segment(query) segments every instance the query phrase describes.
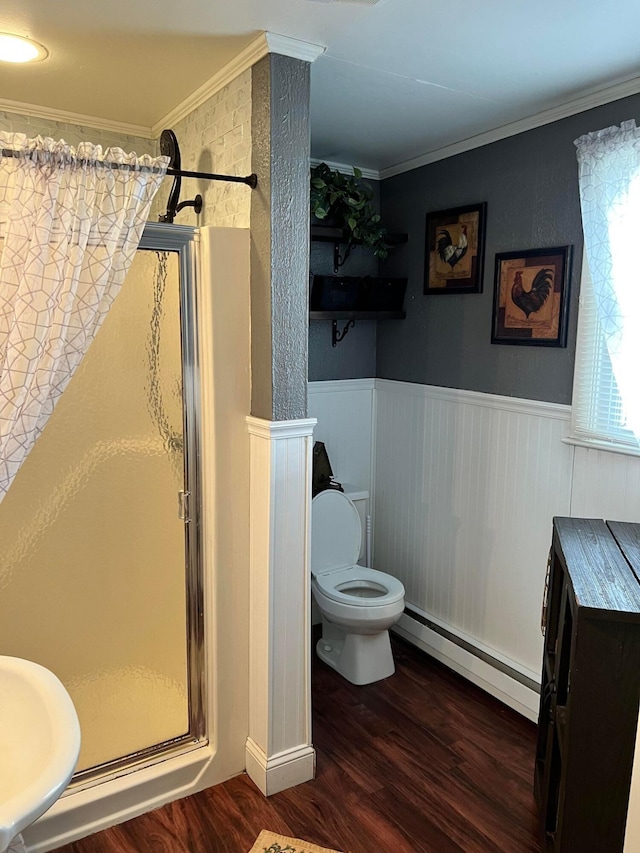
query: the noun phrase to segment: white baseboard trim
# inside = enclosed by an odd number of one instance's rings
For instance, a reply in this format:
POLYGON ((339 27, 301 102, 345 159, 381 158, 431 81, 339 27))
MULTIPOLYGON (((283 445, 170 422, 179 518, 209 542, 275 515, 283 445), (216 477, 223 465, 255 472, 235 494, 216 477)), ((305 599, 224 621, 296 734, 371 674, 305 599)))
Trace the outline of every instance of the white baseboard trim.
POLYGON ((540 699, 538 693, 493 666, 440 634, 404 613, 392 631, 419 648, 532 721, 537 723, 540 699))
POLYGON ((264 795, 269 796, 289 788, 311 780, 315 777, 316 756, 314 748, 309 745, 303 745, 274 755, 268 758, 262 749, 249 737, 246 744, 246 769, 249 776, 264 795))

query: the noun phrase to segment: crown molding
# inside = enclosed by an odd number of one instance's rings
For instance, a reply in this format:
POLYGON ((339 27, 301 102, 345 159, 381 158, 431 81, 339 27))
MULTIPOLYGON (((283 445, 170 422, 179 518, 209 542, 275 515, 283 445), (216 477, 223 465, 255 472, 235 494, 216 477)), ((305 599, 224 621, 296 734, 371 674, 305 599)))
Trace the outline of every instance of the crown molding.
POLYGON ((640 76, 633 79, 587 93, 566 103, 458 142, 381 170, 380 179, 385 179, 456 155, 539 127, 635 94, 640 93, 640 76))
POLYGON ((163 129, 172 127, 196 109, 247 70, 270 53, 277 53, 311 62, 315 61, 327 48, 268 32, 262 32, 228 63, 176 107, 153 125, 152 130, 154 137, 159 136, 163 129))
POLYGON ((269 53, 275 53, 298 59, 312 63, 320 56, 325 53, 327 47, 303 41, 293 38, 269 32, 264 33, 268 46, 269 53))
MULTIPOLYGON (((353 166, 326 160, 311 158, 309 164, 313 167, 323 162, 332 169, 341 173, 352 176, 353 174, 353 166)), ((362 167, 356 167, 360 169, 363 178, 374 180, 381 180, 381 174, 379 171, 362 167)))
POLYGON ((269 53, 268 45, 265 33, 261 33, 229 62, 177 106, 169 112, 152 126, 154 136, 159 136, 163 129, 172 127, 179 122, 230 83, 241 74, 269 53))
POLYGON ((53 121, 77 125, 115 132, 147 139, 156 139, 152 129, 146 126, 125 123, 102 118, 55 109, 37 105, 2 99, 0 103, 0 111, 11 112, 17 114, 46 119, 53 121))

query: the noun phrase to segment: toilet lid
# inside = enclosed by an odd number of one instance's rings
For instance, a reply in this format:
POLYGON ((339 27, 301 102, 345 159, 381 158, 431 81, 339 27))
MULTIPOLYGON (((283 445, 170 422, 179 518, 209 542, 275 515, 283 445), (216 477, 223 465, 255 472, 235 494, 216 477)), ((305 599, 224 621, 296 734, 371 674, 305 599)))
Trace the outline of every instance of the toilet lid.
POLYGON ((362 523, 358 512, 352 501, 343 493, 336 490, 327 490, 317 494, 312 503, 311 556, 311 571, 315 575, 353 566, 357 563, 360 553, 362 538, 362 523))

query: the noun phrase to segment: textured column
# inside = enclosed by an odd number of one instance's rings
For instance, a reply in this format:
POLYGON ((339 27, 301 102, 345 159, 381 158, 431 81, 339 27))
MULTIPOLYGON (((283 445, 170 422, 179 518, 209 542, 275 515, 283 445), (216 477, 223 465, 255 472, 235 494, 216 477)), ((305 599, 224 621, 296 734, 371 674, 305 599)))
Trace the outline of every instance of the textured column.
POLYGON ((259 185, 252 198, 251 225, 252 414, 268 420, 303 419, 307 411, 309 226, 309 97, 310 65, 306 61, 271 53, 252 68, 252 170, 259 175, 259 185))

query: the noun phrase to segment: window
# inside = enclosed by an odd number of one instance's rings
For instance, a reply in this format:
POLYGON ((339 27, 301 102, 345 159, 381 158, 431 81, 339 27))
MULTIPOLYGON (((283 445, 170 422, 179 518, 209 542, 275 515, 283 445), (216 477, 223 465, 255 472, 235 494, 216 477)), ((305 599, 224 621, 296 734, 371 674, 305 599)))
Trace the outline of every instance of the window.
POLYGON ((626 416, 618 385, 616 381, 601 325, 599 321, 586 252, 583 259, 574 377, 572 408, 572 439, 593 446, 628 452, 638 452, 638 442, 633 433, 627 426, 626 416))
POLYGON ((632 120, 613 127, 587 134, 577 139, 580 194, 585 245, 574 380, 572 423, 572 441, 640 455, 640 280, 637 261, 638 234, 640 230, 640 131, 632 120))

